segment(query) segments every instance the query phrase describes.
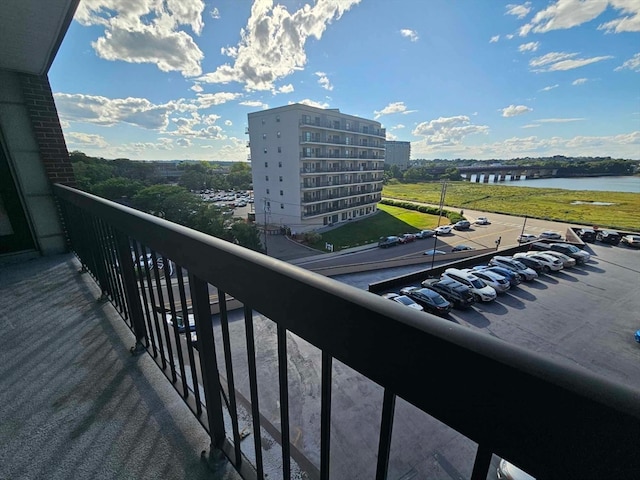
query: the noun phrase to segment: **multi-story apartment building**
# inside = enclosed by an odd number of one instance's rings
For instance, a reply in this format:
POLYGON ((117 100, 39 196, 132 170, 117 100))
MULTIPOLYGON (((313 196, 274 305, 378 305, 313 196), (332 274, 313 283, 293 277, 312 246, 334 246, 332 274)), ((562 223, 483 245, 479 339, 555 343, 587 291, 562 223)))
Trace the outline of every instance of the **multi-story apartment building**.
POLYGON ((385 152, 385 161, 387 165, 398 165, 402 170, 409 168, 411 149, 411 144, 407 141, 386 141, 385 144, 386 149, 385 152))
POLYGON ((338 109, 323 109, 301 104, 295 104, 248 114, 248 125, 257 223, 275 226, 286 226, 295 232, 307 231, 373 214, 381 197, 385 152, 385 131, 379 122, 341 113, 338 109))

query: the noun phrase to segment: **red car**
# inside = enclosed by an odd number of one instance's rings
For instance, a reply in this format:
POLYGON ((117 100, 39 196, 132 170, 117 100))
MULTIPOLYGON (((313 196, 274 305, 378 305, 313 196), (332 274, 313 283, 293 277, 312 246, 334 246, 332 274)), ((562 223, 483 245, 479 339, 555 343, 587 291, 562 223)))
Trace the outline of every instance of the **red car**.
POLYGON ((416 239, 416 235, 411 233, 406 233, 398 236, 399 240, 399 243, 403 244, 415 241, 416 239))

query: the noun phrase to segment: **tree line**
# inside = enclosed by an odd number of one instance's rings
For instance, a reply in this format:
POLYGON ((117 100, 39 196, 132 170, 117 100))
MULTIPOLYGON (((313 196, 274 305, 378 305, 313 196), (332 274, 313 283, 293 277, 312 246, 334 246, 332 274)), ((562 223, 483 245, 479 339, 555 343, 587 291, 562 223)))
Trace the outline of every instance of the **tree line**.
POLYGON ((237 162, 231 165, 227 172, 222 173, 220 168, 207 162, 181 163, 178 168, 183 170, 177 185, 167 184, 155 164, 121 159, 110 160, 88 156, 81 152, 71 152, 70 157, 78 188, 82 190, 110 200, 116 201, 165 219, 257 251, 262 251, 259 233, 254 225, 232 215, 232 211, 225 207, 219 207, 206 202, 191 192, 209 188, 229 190, 246 190, 251 188, 251 172, 249 164, 237 162))

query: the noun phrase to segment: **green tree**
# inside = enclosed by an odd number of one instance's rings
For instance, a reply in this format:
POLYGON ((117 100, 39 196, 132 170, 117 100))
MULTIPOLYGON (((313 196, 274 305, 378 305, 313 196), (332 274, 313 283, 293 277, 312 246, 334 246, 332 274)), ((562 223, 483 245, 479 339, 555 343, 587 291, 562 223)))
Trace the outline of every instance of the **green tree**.
POLYGON ((93 186, 92 193, 111 200, 116 200, 125 197, 131 198, 142 189, 144 188, 143 182, 120 177, 114 177, 98 183, 93 186))
POLYGON ((260 235, 255 225, 249 224, 241 220, 239 220, 232 224, 230 230, 234 240, 238 244, 255 251, 263 251, 262 243, 260 239, 260 235))
POLYGON ((189 169, 182 174, 178 183, 179 185, 184 187, 189 190, 201 190, 209 187, 211 182, 210 179, 211 177, 205 173, 198 171, 194 169, 189 169))
POLYGON ((140 190, 133 198, 133 203, 136 208, 173 222, 188 226, 190 225, 192 216, 196 213, 203 202, 195 196, 182 187, 178 186, 164 185, 153 185, 140 190))
POLYGON ((234 189, 245 190, 249 189, 252 181, 251 170, 250 164, 246 162, 234 162, 231 166, 227 177, 227 181, 230 187, 234 189))

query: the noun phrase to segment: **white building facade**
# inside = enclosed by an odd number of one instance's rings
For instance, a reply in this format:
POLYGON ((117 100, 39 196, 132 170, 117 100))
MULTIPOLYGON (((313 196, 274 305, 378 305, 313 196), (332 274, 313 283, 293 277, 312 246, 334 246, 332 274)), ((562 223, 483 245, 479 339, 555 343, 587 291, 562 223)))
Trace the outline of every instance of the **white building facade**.
POLYGON ((296 233, 305 232, 348 221, 375 213, 381 197, 385 152, 385 131, 378 122, 341 113, 338 109, 323 109, 300 104, 294 104, 248 114, 248 127, 256 216, 256 222, 274 227, 285 227, 296 233))
POLYGON ((386 141, 385 145, 386 149, 385 154, 385 161, 387 165, 397 165, 404 170, 409 168, 410 157, 411 153, 411 146, 410 142, 404 141, 386 141))

